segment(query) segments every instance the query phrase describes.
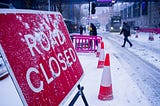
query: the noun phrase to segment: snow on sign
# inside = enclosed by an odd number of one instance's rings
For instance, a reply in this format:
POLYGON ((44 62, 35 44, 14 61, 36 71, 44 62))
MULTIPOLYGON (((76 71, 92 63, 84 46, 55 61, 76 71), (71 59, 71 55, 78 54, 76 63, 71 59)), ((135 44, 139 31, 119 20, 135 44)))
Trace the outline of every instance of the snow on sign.
POLYGON ((67 30, 62 17, 60 13, 56 12, 50 12, 19 10, 6 10, 0 9, 0 49, 1 54, 2 54, 14 83, 22 100, 24 105, 31 106, 55 106, 63 104, 64 100, 68 96, 70 92, 82 77, 83 75, 83 70, 79 60, 76 53, 74 49, 67 30))

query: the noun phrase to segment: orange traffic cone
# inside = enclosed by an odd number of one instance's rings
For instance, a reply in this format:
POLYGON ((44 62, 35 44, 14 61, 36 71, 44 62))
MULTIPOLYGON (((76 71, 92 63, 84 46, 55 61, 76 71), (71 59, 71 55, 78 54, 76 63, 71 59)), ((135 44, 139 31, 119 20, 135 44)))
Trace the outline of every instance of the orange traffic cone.
POLYGON ((153 33, 149 33, 149 37, 148 40, 153 41, 154 41, 154 34, 153 33))
POLYGON ((106 54, 106 59, 105 60, 103 72, 101 82, 100 89, 98 97, 98 99, 103 100, 112 100, 113 99, 112 90, 111 74, 110 69, 110 61, 109 54, 106 54))
POLYGON ((103 53, 105 53, 104 50, 104 42, 102 40, 101 45, 101 47, 99 59, 98 63, 97 68, 103 68, 104 64, 105 55, 104 57, 105 54, 103 53))
POLYGON ((96 55, 96 57, 99 57, 100 55, 101 44, 101 40, 99 38, 98 41, 98 45, 96 55))

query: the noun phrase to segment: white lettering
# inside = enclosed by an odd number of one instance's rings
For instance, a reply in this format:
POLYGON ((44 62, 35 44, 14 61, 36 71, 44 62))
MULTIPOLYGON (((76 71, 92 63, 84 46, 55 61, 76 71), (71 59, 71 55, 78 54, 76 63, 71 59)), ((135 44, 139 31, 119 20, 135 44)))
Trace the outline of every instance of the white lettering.
POLYGON ((53 78, 51 78, 49 79, 46 73, 42 64, 40 62, 40 67, 43 73, 46 80, 48 84, 52 82, 53 80, 53 78))
POLYGON ((57 60, 53 57, 52 56, 49 60, 49 66, 53 76, 55 78, 60 76, 60 67, 57 60), (55 72, 52 66, 52 64, 53 60, 56 64, 58 69, 56 74, 56 72, 55 72))
POLYGON ((36 46, 36 38, 31 35, 32 34, 26 34, 28 35, 24 35, 26 41, 28 45, 30 51, 33 57, 34 55, 35 57, 35 52, 34 54, 33 49, 34 47, 36 51, 40 54, 42 54, 41 50, 40 52, 39 50, 36 46), (32 41, 33 42, 30 41, 31 39, 32 41), (30 39, 30 40, 29 41, 29 39, 30 39))
POLYGON ((73 49, 71 48, 68 49, 70 54, 73 61, 74 63, 76 60, 76 55, 73 49))
MULTIPOLYGON (((61 72, 61 70, 65 71, 69 67, 76 61, 76 55, 73 49, 71 48, 69 48, 65 50, 61 53, 58 53, 57 56, 59 57, 57 57, 58 60, 55 59, 57 58, 52 57, 49 58, 48 63, 48 68, 49 68, 52 75, 50 78, 47 74, 50 74, 46 72, 49 70, 45 69, 45 68, 42 63, 39 64, 40 68, 47 83, 48 84, 49 84, 56 78, 60 76, 61 72)), ((31 80, 30 76, 32 72, 36 73, 37 74, 41 73, 35 68, 31 67, 27 70, 27 72, 26 76, 27 82, 32 91, 37 92, 37 93, 43 90, 44 86, 43 83, 44 85, 44 81, 40 81, 39 84, 40 82, 40 86, 36 88, 37 87, 35 87, 33 82, 31 82, 31 80)))
POLYGON ((43 32, 41 32, 41 36, 40 43, 41 47, 46 51, 49 51, 50 49, 50 43, 45 33, 43 32), (45 45, 46 44, 47 44, 46 47, 43 45, 43 41, 45 45), (43 38, 44 38, 44 39, 43 40, 43 38))
POLYGON ((37 93, 41 91, 42 89, 43 91, 43 81, 40 81, 40 86, 38 88, 34 87, 30 79, 30 74, 33 72, 37 73, 38 75, 39 71, 35 68, 31 67, 27 70, 26 76, 27 82, 29 86, 32 90, 33 91, 37 93))
POLYGON ((54 33, 49 30, 50 38, 52 49, 54 49, 54 45, 60 46, 59 45, 54 36, 54 33))
POLYGON ((63 71, 66 70, 67 70, 67 65, 64 59, 63 58, 61 53, 58 53, 58 59, 60 63, 65 64, 63 65, 65 66, 61 65, 63 71))
POLYGON ((58 39, 60 43, 60 45, 63 45, 65 41, 65 37, 63 33, 62 32, 58 30, 58 39))
POLYGON ((70 57, 67 53, 68 53, 68 50, 64 50, 64 55, 67 61, 68 66, 70 66, 74 63, 71 61, 69 61, 70 57))

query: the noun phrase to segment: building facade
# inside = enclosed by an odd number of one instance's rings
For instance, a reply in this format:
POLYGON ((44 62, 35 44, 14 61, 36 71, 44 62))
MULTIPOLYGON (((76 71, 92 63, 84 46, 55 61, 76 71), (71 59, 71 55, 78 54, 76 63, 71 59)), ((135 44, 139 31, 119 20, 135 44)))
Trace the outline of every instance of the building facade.
POLYGON ((126 4, 120 7, 123 7, 121 8, 120 9, 120 14, 122 18, 123 21, 127 21, 130 25, 134 27, 134 26, 145 27, 160 28, 160 2, 134 2, 136 3, 132 3, 126 4))

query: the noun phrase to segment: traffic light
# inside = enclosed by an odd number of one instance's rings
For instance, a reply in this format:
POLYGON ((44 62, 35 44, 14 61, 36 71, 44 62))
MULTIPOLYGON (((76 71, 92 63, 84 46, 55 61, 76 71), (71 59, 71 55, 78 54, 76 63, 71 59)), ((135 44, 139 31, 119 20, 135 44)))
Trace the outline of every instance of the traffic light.
POLYGON ((96 3, 93 3, 92 1, 91 8, 91 14, 95 14, 96 11, 95 6, 96 8, 96 3))

